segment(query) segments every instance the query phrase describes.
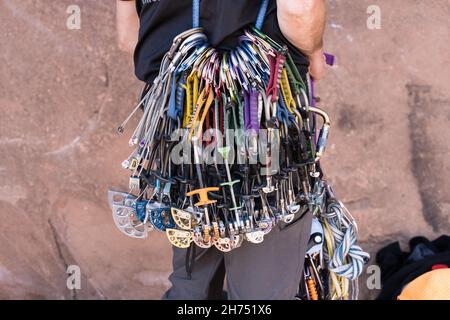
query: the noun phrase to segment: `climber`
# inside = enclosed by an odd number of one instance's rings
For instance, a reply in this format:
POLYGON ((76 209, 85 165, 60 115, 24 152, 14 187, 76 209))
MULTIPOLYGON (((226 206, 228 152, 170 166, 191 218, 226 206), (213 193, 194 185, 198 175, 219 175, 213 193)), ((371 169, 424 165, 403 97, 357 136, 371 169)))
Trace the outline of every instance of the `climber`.
MULTIPOLYGON (((220 252, 213 247, 205 249, 199 248, 194 253, 186 249, 173 248, 173 271, 169 278, 173 286, 164 295, 164 299, 221 299, 224 273, 226 271, 228 299, 294 299, 302 275, 307 243, 310 236, 312 214, 308 213, 289 223, 282 223, 266 237, 263 243, 256 245, 244 242, 240 248, 226 253, 220 252), (187 273, 185 269, 189 255, 194 255, 195 264, 187 273)), ((190 28, 192 20, 192 0, 165 1, 149 0, 117 0, 118 43, 121 50, 134 54, 135 72, 137 78, 148 84, 152 83, 159 71, 161 60, 170 47, 175 36, 190 28)), ((277 42, 286 45, 304 81, 308 72, 317 81, 325 75, 325 63, 323 49, 323 36, 326 12, 324 0, 273 0, 269 3, 262 31, 277 42)), ((201 26, 204 27, 211 46, 224 50, 235 47, 243 28, 254 23, 258 15, 259 1, 251 0, 209 0, 201 2, 200 16, 201 26)))

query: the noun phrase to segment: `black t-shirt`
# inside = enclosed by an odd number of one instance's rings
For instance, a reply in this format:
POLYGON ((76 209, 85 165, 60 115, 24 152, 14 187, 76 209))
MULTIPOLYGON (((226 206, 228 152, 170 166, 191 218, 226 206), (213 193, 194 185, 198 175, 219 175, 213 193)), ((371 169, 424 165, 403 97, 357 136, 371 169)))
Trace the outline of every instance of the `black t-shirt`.
MULTIPOLYGON (((144 82, 151 83, 158 74, 161 60, 170 47, 174 37, 182 32, 192 28, 192 0, 136 0, 140 24, 139 40, 134 54, 136 76, 144 82)), ((203 0, 200 7, 200 24, 204 29, 212 46, 221 49, 230 49, 237 45, 239 36, 243 34, 242 29, 247 26, 255 23, 258 13, 261 1, 255 0, 203 0)), ((276 41, 287 45, 293 59, 302 75, 306 74, 308 66, 308 61, 302 53, 285 39, 279 28, 276 11, 276 0, 271 0, 267 12, 262 31, 276 41)))

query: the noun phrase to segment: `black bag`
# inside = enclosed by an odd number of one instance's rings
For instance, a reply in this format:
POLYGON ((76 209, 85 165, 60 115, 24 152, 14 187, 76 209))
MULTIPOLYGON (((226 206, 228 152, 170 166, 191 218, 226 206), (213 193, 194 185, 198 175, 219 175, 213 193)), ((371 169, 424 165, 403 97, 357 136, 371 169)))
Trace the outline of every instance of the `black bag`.
POLYGON ((402 252, 400 248, 399 242, 394 242, 383 248, 377 253, 376 260, 381 269, 381 281, 383 286, 381 292, 377 298, 379 300, 396 300, 406 285, 421 275, 432 270, 433 265, 443 264, 450 267, 450 236, 443 235, 433 241, 429 241, 426 237, 415 237, 410 240, 410 252, 402 252))

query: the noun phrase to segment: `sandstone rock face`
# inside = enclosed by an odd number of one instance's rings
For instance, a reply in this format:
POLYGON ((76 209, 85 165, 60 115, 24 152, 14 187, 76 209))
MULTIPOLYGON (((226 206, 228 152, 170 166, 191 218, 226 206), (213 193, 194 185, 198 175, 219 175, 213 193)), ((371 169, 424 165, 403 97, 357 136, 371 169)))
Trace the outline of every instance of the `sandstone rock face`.
MULTIPOLYGON (((112 1, 1 1, 0 6, 0 70, 0 218, 0 299, 158 299, 167 288, 171 254, 169 245, 163 234, 153 233, 145 241, 126 238, 117 231, 111 218, 106 198, 108 187, 126 190, 127 174, 119 165, 128 156, 127 137, 130 132, 118 137, 114 131, 136 101, 140 85, 134 78, 131 58, 119 52, 115 45, 114 8, 112 1), (70 30, 66 27, 67 7, 75 3, 81 7, 81 30, 70 30), (81 290, 69 290, 66 285, 68 265, 79 265, 81 272, 81 290)), ((433 237, 450 231, 450 187, 449 142, 450 100, 448 86, 450 79, 448 1, 377 1, 382 13, 381 30, 371 30, 366 27, 368 1, 333 1, 329 0, 329 20, 325 41, 326 49, 337 56, 337 63, 317 88, 323 107, 330 112, 333 122, 331 141, 322 165, 337 194, 358 220, 362 246, 373 254, 383 245, 395 240, 405 242, 413 235, 433 237)), ((367 290, 366 275, 359 280, 363 299, 375 297, 377 290, 367 290)))

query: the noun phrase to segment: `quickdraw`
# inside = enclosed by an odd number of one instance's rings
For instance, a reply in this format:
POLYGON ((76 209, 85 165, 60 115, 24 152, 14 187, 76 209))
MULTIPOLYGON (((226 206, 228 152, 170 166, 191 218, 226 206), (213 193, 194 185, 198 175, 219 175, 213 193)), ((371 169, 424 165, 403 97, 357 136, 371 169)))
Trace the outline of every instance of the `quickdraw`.
POLYGON ((171 244, 180 248, 187 248, 194 244, 203 248, 215 247, 224 252, 238 248, 244 239, 257 245, 281 221, 288 223, 309 211, 315 215, 313 227, 320 230, 321 242, 308 251, 304 276, 307 295, 298 294, 302 298, 348 298, 345 279, 353 280, 361 273, 363 265, 368 256, 356 245, 356 232, 353 221, 346 219, 347 212, 323 180, 319 162, 325 151, 331 122, 326 112, 314 105, 310 83, 301 77, 286 47, 279 44, 260 31, 268 0, 263 1, 256 26, 245 31, 239 39, 239 47, 227 52, 222 52, 208 45, 207 38, 198 22, 198 1, 194 0, 194 28, 178 35, 162 61, 159 73, 152 85, 144 88, 141 101, 118 129, 121 134, 126 124, 142 105, 144 112, 128 143, 135 149, 121 165, 130 170, 129 193, 110 191, 109 199, 115 223, 121 232, 134 238, 144 238, 152 228, 165 232, 171 244), (325 276, 322 271, 326 271, 331 284, 326 291, 322 284, 325 276), (321 118, 322 127, 316 140, 317 115, 321 118))

